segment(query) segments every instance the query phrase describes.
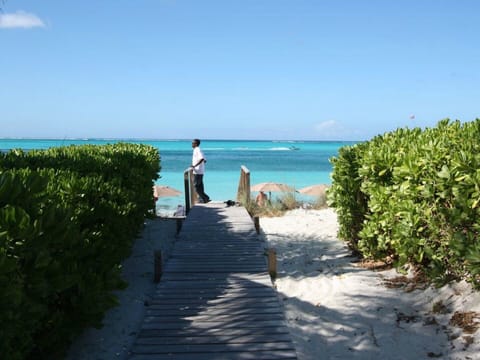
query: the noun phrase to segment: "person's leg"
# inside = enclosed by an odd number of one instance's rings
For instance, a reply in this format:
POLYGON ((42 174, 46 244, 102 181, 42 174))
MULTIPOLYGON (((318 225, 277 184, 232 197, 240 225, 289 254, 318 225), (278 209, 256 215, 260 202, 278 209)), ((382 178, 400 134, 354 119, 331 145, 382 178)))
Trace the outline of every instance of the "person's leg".
POLYGON ((204 195, 204 199, 206 203, 210 202, 210 197, 205 193, 204 188, 203 175, 202 177, 201 187, 202 189, 202 194, 204 195))
POLYGON ((202 186, 201 184, 202 189, 202 193, 204 198, 204 202, 206 203, 210 202, 210 197, 206 194, 204 190, 204 185, 202 180, 202 186))
POLYGON ((200 195, 204 203, 208 203, 210 200, 209 196, 206 194, 204 190, 203 175, 201 175, 200 183, 199 186, 201 193, 200 195))
POLYGON ((194 183, 195 189, 201 201, 201 202, 206 203, 210 201, 210 199, 208 195, 204 193, 203 175, 197 174, 195 174, 194 177, 194 183))
POLYGON ((208 203, 210 200, 209 196, 205 193, 204 188, 203 175, 201 175, 201 178, 199 186, 201 194, 202 195, 200 195, 204 203, 208 203))
POLYGON ((194 176, 193 181, 195 190, 199 199, 199 203, 200 202, 204 201, 201 195, 201 189, 202 179, 202 175, 194 174, 194 176))

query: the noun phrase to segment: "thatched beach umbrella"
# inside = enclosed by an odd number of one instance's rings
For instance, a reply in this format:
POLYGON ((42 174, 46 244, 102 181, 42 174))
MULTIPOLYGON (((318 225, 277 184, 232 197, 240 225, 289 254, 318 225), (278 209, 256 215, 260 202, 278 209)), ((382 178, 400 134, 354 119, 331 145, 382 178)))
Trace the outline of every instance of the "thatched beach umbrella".
POLYGON ((168 186, 164 186, 156 185, 154 187, 153 185, 153 190, 154 198, 157 199, 161 197, 172 197, 177 196, 181 194, 181 191, 178 190, 168 186))
POLYGON ((306 195, 315 196, 322 196, 326 194, 326 190, 329 186, 325 184, 317 184, 315 185, 308 186, 298 190, 298 192, 306 195))
POLYGON ((268 182, 264 182, 251 186, 251 191, 255 191, 282 192, 295 192, 294 188, 291 187, 285 184, 280 183, 268 182))
POLYGON ((295 192, 295 189, 285 184, 280 183, 268 182, 264 182, 262 183, 256 184, 252 186, 251 187, 251 191, 265 192, 269 192, 269 198, 271 198, 271 192, 295 192))

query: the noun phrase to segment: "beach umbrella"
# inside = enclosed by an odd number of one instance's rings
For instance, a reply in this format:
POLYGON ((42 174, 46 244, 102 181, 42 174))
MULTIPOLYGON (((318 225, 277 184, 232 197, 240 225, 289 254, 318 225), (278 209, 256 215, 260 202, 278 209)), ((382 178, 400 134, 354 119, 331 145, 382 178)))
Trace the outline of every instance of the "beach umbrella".
POLYGON ((295 189, 285 184, 280 183, 268 182, 264 182, 262 183, 256 184, 252 186, 251 187, 251 191, 255 191, 280 192, 293 192, 296 190, 295 189))
POLYGON ((257 184, 251 186, 251 191, 255 191, 260 192, 260 191, 269 193, 269 197, 271 200, 271 192, 293 192, 296 190, 295 189, 285 184, 280 183, 268 182, 265 182, 257 184))
POLYGON ((154 187, 153 185, 153 190, 154 198, 157 199, 161 197, 172 197, 177 196, 181 194, 181 191, 178 190, 168 186, 162 185, 155 185, 154 187))
POLYGON ((329 186, 325 184, 317 184, 315 185, 308 186, 298 190, 298 192, 306 195, 315 196, 321 196, 326 194, 326 190, 329 186))

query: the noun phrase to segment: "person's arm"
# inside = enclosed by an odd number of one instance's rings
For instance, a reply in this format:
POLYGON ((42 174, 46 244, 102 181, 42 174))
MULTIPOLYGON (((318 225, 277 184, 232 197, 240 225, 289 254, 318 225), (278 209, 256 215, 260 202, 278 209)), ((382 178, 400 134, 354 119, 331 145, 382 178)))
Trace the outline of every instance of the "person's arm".
POLYGON ((196 158, 200 157, 200 158, 196 164, 193 164, 192 162, 192 167, 195 167, 201 164, 202 162, 206 162, 205 157, 202 151, 198 148, 197 148, 194 150, 197 156, 193 156, 195 157, 193 158, 198 157, 196 158))
POLYGON ((196 163, 198 164, 192 164, 192 167, 195 167, 199 165, 203 162, 206 161, 202 158, 196 163))

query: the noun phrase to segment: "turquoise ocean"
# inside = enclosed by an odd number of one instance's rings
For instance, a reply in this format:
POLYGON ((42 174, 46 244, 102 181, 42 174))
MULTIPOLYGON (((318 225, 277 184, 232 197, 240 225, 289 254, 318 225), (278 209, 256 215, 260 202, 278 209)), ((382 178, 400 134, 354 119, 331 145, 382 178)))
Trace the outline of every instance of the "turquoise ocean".
MULTIPOLYGON (((251 172, 251 185, 263 182, 275 182, 287 184, 297 189, 311 185, 322 183, 331 184, 331 178, 332 166, 329 160, 332 156, 336 156, 340 147, 355 144, 349 141, 266 141, 224 140, 202 140, 201 147, 207 158, 206 171, 204 178, 205 190, 213 201, 235 200, 239 181, 241 165, 246 166, 251 172)), ((161 159, 161 167, 160 178, 155 182, 159 185, 167 185, 182 191, 182 195, 168 198, 160 198, 157 203, 157 213, 167 215, 175 210, 177 205, 184 204, 183 189, 183 172, 191 163, 192 148, 190 139, 186 140, 149 140, 127 139, 0 139, 0 150, 5 151, 16 148, 27 150, 34 149, 42 149, 61 146, 91 144, 98 145, 115 143, 120 141, 147 144, 159 149, 161 159)))

